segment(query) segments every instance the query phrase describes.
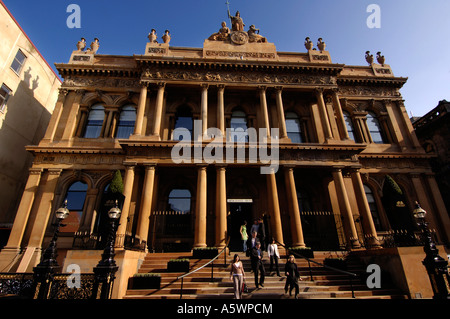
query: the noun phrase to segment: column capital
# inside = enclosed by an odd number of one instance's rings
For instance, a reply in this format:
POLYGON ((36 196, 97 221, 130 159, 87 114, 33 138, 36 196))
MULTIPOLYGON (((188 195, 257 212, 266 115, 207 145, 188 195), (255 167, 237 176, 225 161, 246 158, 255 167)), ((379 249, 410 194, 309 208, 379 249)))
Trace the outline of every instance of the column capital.
POLYGON ((166 86, 166 82, 157 82, 156 84, 160 89, 165 87, 166 86))
POLYGON ((267 89, 267 86, 261 85, 259 85, 258 88, 260 91, 264 91, 264 93, 267 89))
POLYGON ((123 164, 127 170, 134 169, 137 164, 136 162, 123 162, 123 164))
POLYGON ((276 86, 274 87, 277 93, 281 93, 283 89, 283 86, 276 86))
POLYGON ((30 168, 29 171, 29 175, 40 175, 43 171, 43 169, 41 168, 30 168))
POLYGON ((146 170, 152 170, 156 169, 157 164, 153 162, 146 162, 148 163, 143 163, 143 167, 144 166, 146 170))
POLYGON ((323 94, 324 92, 324 88, 320 87, 315 87, 314 90, 315 93, 318 94, 323 94))
POLYGON ((218 87, 219 91, 223 91, 225 89, 226 85, 224 84, 217 84, 217 89, 218 87))
POLYGON ((59 168, 49 168, 48 171, 50 175, 60 175, 63 169, 59 168))
POLYGON ((200 84, 201 88, 205 90, 206 88, 206 91, 209 87, 209 84, 205 83, 202 83, 200 84))
POLYGON ((140 81, 140 82, 139 84, 141 89, 144 89, 149 87, 150 83, 145 81, 140 81))

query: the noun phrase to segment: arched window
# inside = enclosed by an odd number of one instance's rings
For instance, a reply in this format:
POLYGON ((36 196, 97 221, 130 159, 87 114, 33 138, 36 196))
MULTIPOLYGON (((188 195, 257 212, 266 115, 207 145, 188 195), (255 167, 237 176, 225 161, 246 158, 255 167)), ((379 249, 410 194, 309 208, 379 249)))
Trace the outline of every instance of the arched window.
POLYGON ((373 142, 383 144, 384 142, 380 125, 378 120, 375 114, 371 112, 368 112, 367 117, 367 125, 373 142))
POLYGON ((87 184, 81 181, 73 183, 69 188, 66 193, 67 207, 70 212, 68 217, 64 220, 64 224, 66 224, 66 227, 61 228, 61 232, 76 232, 79 228, 86 196, 86 193, 88 188, 87 184))
POLYGON ((133 134, 135 125, 136 117, 136 109, 132 105, 128 105, 123 107, 121 112, 119 118, 116 135, 116 138, 125 138, 123 139, 129 138, 130 135, 133 134))
POLYGON ((169 194, 168 203, 169 209, 173 211, 185 213, 189 213, 191 209, 191 194, 189 190, 187 189, 173 189, 169 194))
POLYGON ((303 142, 301 134, 301 130, 300 121, 297 114, 293 112, 287 112, 285 115, 286 128, 288 137, 291 139, 292 143, 301 143, 303 142))
POLYGON ((97 138, 100 136, 103 123, 105 117, 105 113, 104 108, 101 104, 97 104, 93 106, 92 106, 90 110, 89 114, 85 128, 84 138, 97 138))
POLYGON ((246 116, 245 112, 244 112, 240 110, 234 110, 231 115, 231 119, 230 123, 231 129, 231 140, 234 142, 239 143, 243 143, 248 142, 249 138, 248 137, 248 129, 246 116))
POLYGON ((346 127, 350 139, 351 139, 354 141, 356 141, 355 137, 353 124, 352 119, 349 113, 345 111, 343 111, 343 114, 346 127))
POLYGON ((191 110, 188 106, 184 105, 185 106, 180 106, 177 110, 176 114, 174 130, 173 135, 173 140, 178 140, 178 141, 187 139, 192 140, 193 130, 193 119, 191 110), (190 136, 187 136, 187 131, 189 132, 190 136))
POLYGON ((372 190, 369 186, 365 185, 364 184, 364 188, 366 196, 369 206, 372 216, 373 221, 376 229, 381 231, 381 223, 377 207, 374 196, 372 190))

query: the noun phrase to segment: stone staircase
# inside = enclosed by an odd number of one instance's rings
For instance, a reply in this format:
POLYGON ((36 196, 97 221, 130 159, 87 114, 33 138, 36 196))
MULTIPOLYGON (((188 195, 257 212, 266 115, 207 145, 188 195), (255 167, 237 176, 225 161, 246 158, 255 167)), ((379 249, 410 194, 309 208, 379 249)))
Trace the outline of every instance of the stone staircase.
MULTIPOLYGON (((235 253, 231 252, 225 259, 223 254, 211 264, 188 276, 177 281, 177 277, 184 274, 167 272, 167 263, 170 259, 189 258, 191 271, 200 267, 210 260, 204 259, 194 259, 191 253, 149 253, 145 258, 138 272, 143 273, 161 273, 161 289, 128 289, 123 299, 180 299, 181 287, 183 283, 182 299, 234 299, 233 283, 230 279, 230 264, 235 253), (213 269, 213 279, 211 274, 213 269)), ((298 298, 306 299, 352 298, 351 286, 353 287, 355 298, 372 299, 407 299, 406 295, 391 285, 387 285, 387 288, 375 289, 369 289, 359 276, 353 279, 350 286, 349 276, 311 263, 311 272, 305 259, 295 258, 303 280, 299 282, 300 292, 298 298)), ((243 253, 238 253, 244 265, 249 293, 244 293, 243 299, 282 299, 295 298, 284 293, 285 278, 284 273, 285 255, 279 261, 279 266, 281 277, 276 276, 275 272, 269 273, 269 260, 265 260, 266 277, 263 288, 256 289, 254 283, 254 275, 251 271, 250 259, 243 253)), ((365 273, 365 268, 357 257, 350 255, 347 259, 347 271, 359 274, 365 273)), ((321 263, 328 254, 327 252, 315 252, 314 261, 321 263)))

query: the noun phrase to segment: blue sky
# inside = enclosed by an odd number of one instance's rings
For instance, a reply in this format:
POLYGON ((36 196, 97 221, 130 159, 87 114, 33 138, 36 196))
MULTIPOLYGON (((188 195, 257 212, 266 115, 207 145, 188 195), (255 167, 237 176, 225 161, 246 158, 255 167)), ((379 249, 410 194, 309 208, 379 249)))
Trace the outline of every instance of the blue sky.
MULTIPOLYGON (((253 23, 268 40, 276 45, 278 51, 307 52, 303 45, 305 37, 310 37, 315 44, 320 36, 325 41, 334 63, 343 63, 349 65, 367 65, 364 56, 367 49, 374 55, 380 50, 396 76, 408 77, 408 81, 401 90, 409 115, 422 116, 444 99, 450 100, 450 14, 450 1, 446 0, 317 0, 229 0, 231 14, 239 10, 247 28, 253 23), (380 7, 381 28, 368 28, 366 21, 372 12, 366 12, 369 4, 376 4, 380 7)), ((160 39, 165 29, 169 29, 172 35, 171 46, 202 47, 204 39, 219 29, 221 21, 228 21, 225 0, 130 0, 126 1, 108 0, 2 0, 51 66, 67 62, 79 39, 84 36, 89 44, 95 36, 100 39, 99 54, 131 55, 144 53, 148 33, 155 28, 160 39), (78 4, 81 9, 81 28, 69 28, 66 23, 70 13, 66 12, 69 4, 78 4)))

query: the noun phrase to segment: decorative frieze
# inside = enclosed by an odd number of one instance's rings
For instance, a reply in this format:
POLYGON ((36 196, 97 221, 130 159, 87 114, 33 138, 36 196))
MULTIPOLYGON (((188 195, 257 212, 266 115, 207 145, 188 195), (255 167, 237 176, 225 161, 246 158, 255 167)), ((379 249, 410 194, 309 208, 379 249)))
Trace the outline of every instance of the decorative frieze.
POLYGON ((165 69, 161 68, 149 68, 143 72, 142 81, 191 81, 214 82, 243 83, 280 85, 303 85, 307 86, 328 85, 336 85, 336 78, 332 76, 326 75, 300 74, 285 74, 277 72, 275 73, 243 71, 214 71, 198 69, 190 71, 165 69))

